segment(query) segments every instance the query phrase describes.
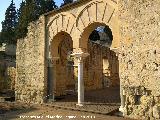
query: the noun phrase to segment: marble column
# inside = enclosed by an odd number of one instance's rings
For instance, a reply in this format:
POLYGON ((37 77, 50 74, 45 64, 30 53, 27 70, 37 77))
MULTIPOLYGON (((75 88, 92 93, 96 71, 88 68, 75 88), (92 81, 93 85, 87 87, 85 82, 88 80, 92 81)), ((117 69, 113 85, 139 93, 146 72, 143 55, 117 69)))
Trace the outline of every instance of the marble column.
POLYGON ((125 102, 125 98, 123 94, 123 89, 121 83, 120 86, 120 95, 121 105, 119 109, 120 112, 124 113, 125 102))
POLYGON ((83 61, 81 57, 78 59, 78 104, 76 105, 82 106, 82 105, 84 101, 84 86, 83 73, 83 61))
POLYGON ((74 56, 78 61, 78 104, 76 105, 80 106, 83 106, 84 100, 84 87, 83 72, 83 59, 89 55, 88 53, 80 52, 76 52, 71 55, 74 56))

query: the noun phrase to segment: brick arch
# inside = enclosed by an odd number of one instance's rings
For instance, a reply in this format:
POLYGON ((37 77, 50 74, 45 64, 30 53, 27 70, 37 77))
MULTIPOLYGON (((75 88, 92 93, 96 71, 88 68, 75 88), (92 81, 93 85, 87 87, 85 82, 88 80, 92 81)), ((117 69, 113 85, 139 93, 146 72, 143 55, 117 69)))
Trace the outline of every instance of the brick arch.
POLYGON ((53 39, 55 35, 56 36, 58 33, 62 32, 62 31, 67 33, 71 35, 72 37, 72 31, 75 26, 75 22, 74 22, 76 18, 74 15, 68 12, 64 12, 60 13, 53 17, 49 17, 48 20, 46 27, 47 31, 47 36, 50 43, 53 39))
MULTIPOLYGON (((62 41, 69 41, 73 43, 72 38, 69 34, 63 31, 62 31, 58 33, 52 38, 54 39, 50 42, 50 46, 49 49, 50 47, 49 53, 50 51, 50 56, 52 56, 54 58, 58 57, 59 59, 60 57, 59 52, 59 48, 62 41)), ((73 48, 73 45, 72 46, 73 48)))
POLYGON ((107 0, 95 0, 90 2, 84 7, 79 11, 79 15, 78 15, 76 20, 77 36, 80 36, 76 38, 79 40, 79 48, 83 48, 86 49, 87 45, 88 38, 91 32, 97 27, 103 25, 108 25, 111 30, 113 34, 113 42, 111 47, 117 47, 119 42, 119 35, 118 30, 119 32, 118 23, 117 5, 116 2, 114 2, 110 0, 106 1, 107 0))

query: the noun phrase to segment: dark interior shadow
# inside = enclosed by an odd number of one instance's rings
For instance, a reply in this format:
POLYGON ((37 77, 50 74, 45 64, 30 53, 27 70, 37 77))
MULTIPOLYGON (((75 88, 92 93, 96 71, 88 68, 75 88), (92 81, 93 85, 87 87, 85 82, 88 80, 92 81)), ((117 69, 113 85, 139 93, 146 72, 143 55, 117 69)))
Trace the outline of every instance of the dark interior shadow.
MULTIPOLYGON (((99 51, 101 51, 102 57, 100 60, 101 69, 99 70, 102 74, 100 79, 103 79, 101 85, 102 83, 102 87, 97 89, 85 90, 84 96, 85 100, 86 103, 95 104, 119 104, 120 102, 120 90, 119 69, 119 62, 115 52, 110 50, 109 48, 103 47, 96 44, 95 46, 96 50, 99 46, 99 51), (105 59, 107 60, 109 65, 108 66, 106 71, 104 70, 103 69, 105 63, 103 63, 103 59, 105 59), (109 71, 109 74, 106 72, 109 71), (105 81, 106 79, 107 81, 105 81), (108 83, 106 82, 108 81, 108 83)), ((68 91, 67 95, 63 96, 56 97, 56 101, 59 102, 77 102, 78 98, 77 95, 77 91, 75 91, 75 86, 71 86, 73 87, 70 87, 71 91, 68 91)), ((88 57, 86 61, 85 59, 84 67, 84 71, 91 72, 89 71, 92 67, 96 68, 94 65, 97 63, 91 63, 90 67, 88 63, 89 62, 89 58, 88 57)), ((89 54, 91 55, 90 62, 92 61, 93 54, 89 54)), ((85 88, 87 87, 85 82, 85 88)), ((95 49, 92 49, 92 53, 93 51, 95 49)), ((95 79, 93 76, 93 80, 95 80, 95 79)), ((93 73, 95 72, 97 71, 93 71, 93 73)), ((75 75, 74 77, 76 77, 75 75)))

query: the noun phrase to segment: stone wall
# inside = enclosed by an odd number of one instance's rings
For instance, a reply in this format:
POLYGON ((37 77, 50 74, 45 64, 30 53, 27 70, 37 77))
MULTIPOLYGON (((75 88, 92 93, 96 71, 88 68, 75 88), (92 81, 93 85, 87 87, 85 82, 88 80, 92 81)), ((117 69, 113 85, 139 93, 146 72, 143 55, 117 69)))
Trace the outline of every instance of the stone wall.
MULTIPOLYGON (((84 82, 85 90, 92 90, 104 88, 104 87, 119 86, 120 82, 119 77, 119 65, 118 58, 116 55, 116 53, 109 48, 101 45, 97 43, 92 42, 88 42, 88 51, 89 55, 88 57, 84 59, 84 66, 83 70, 84 76, 84 82), (105 63, 104 61, 105 59, 105 63)), ((77 84, 78 80, 78 72, 77 67, 73 67, 73 62, 72 64, 68 64, 67 60, 67 56, 63 52, 67 53, 68 48, 67 50, 65 47, 67 46, 61 46, 59 51, 62 50, 60 53, 62 54, 59 60, 58 59, 54 68, 53 66, 53 68, 55 72, 54 77, 56 78, 55 89, 54 87, 55 92, 55 96, 67 95, 66 94, 65 90, 76 90, 78 86, 77 84), (63 61, 63 65, 62 63, 63 61)), ((77 62, 75 62, 74 65, 77 66, 77 62)))
POLYGON ((44 16, 41 16, 38 21, 34 22, 31 23, 28 28, 28 33, 25 39, 19 39, 17 43, 16 62, 17 62, 16 67, 17 71, 16 87, 15 85, 16 100, 19 101, 33 103, 42 103, 45 101, 47 89, 46 85, 47 85, 46 81, 47 82, 46 78, 47 72, 45 60, 45 20, 44 16))
POLYGON ((15 89, 15 85, 16 73, 16 68, 12 67, 8 67, 7 70, 7 76, 10 81, 10 89, 13 90, 15 89))
POLYGON ((89 42, 88 46, 88 50, 89 56, 85 59, 84 66, 84 79, 85 89, 88 90, 97 89, 105 87, 115 86, 119 85, 120 80, 119 79, 119 65, 118 58, 116 55, 116 53, 111 50, 107 47, 101 45, 93 42, 89 42))
POLYGON ((141 0, 135 1, 131 0, 129 1, 123 0, 119 0, 119 11, 120 29, 121 43, 119 59, 120 65, 120 76, 121 82, 123 86, 123 93, 126 98, 125 106, 126 110, 124 114, 132 117, 144 119, 155 118, 160 119, 160 111, 159 107, 160 95, 160 8, 160 0, 141 0))
MULTIPOLYGON (((133 117, 146 119, 153 118, 160 119, 160 102, 160 44, 160 0, 140 0, 136 1, 130 0, 120 0, 117 2, 110 1, 100 0, 84 0, 79 2, 73 7, 68 7, 52 12, 46 14, 46 34, 45 31, 45 24, 44 17, 42 17, 36 22, 31 23, 28 29, 29 31, 27 37, 18 41, 17 48, 17 75, 15 92, 16 90, 16 99, 22 101, 26 102, 41 103, 45 101, 47 80, 47 72, 45 58, 45 51, 49 53, 49 49, 46 50, 45 45, 49 48, 54 36, 61 31, 63 31, 70 34, 73 40, 73 48, 78 50, 81 47, 87 49, 87 37, 93 28, 103 25, 98 23, 103 23, 107 25, 111 28, 113 35, 113 42, 111 48, 116 49, 118 48, 119 55, 118 59, 113 51, 108 52, 104 50, 104 54, 109 54, 103 57, 97 53, 102 50, 97 47, 93 56, 96 64, 92 67, 98 69, 103 69, 101 73, 108 76, 110 73, 109 66, 106 65, 110 63, 111 65, 116 63, 116 67, 119 66, 119 69, 113 69, 113 79, 120 76, 121 84, 125 98, 125 115, 133 117), (105 70, 102 67, 102 63, 106 63, 105 70), (49 43, 45 43, 45 33, 47 37, 46 40, 49 43), (79 41, 82 36, 84 41, 79 41), (107 59, 102 61, 101 57, 107 59), (94 18, 91 23, 90 18, 94 18), (108 55, 111 56, 110 61, 108 55), (120 13, 117 16, 117 11, 120 13), (101 19, 102 16, 106 18, 101 19), (117 8, 117 4, 118 2, 118 11, 117 8), (120 41, 119 38, 119 32, 120 34, 120 41), (87 32, 84 35, 83 32, 87 32)), ((86 66, 84 73, 85 80, 85 84, 91 88, 94 86, 91 78, 92 74, 89 75, 86 68, 90 68, 85 62, 84 68, 86 66)), ((97 69, 89 72, 98 74, 94 77, 99 82, 102 75, 99 75, 97 69)), ((88 61, 95 62, 90 57, 88 61)), ((113 84, 117 84, 117 82, 113 82, 113 84)))
POLYGON ((10 67, 6 64, 4 63, 6 62, 1 63, 0 61, 0 90, 14 90, 15 86, 16 72, 16 71, 15 67, 10 67))
POLYGON ((0 63, 0 90, 4 89, 4 85, 5 75, 6 72, 4 68, 7 67, 3 65, 5 64, 0 63))

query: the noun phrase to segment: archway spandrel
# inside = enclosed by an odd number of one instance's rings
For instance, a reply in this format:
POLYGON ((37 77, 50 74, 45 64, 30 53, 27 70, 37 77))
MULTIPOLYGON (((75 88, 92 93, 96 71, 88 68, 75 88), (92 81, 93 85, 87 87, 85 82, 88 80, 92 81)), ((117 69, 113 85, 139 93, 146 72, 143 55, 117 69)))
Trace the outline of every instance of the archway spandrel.
POLYGON ((68 26, 69 28, 72 20, 72 18, 68 16, 63 16, 63 17, 62 21, 63 20, 62 24, 63 22, 62 28, 64 31, 68 31, 68 26))
POLYGON ((77 27, 81 27, 82 24, 79 24, 79 22, 83 23, 83 26, 86 27, 91 23, 96 22, 98 22, 109 21, 109 20, 111 17, 114 11, 116 11, 118 7, 116 2, 115 2, 111 0, 94 0, 96 1, 92 1, 87 4, 86 5, 84 8, 80 9, 77 13, 79 13, 78 17, 77 15, 76 25, 77 27))
POLYGON ((97 4, 97 21, 103 21, 103 19, 104 17, 107 4, 108 3, 102 3, 104 2, 97 4))
POLYGON ((88 10, 88 14, 90 14, 88 16, 90 21, 88 22, 96 22, 97 20, 97 4, 98 4, 100 3, 95 3, 91 5, 90 5, 87 10, 88 10))
POLYGON ((109 5, 107 4, 104 10, 104 12, 103 16, 102 21, 104 21, 104 23, 109 23, 115 11, 115 9, 109 5))
POLYGON ((69 34, 74 37, 72 38, 73 40, 73 48, 79 48, 79 36, 80 36, 82 32, 78 29, 77 28, 76 26, 75 28, 75 23, 71 33, 69 34))
POLYGON ((116 39, 120 39, 118 37, 118 31, 117 33, 118 27, 118 20, 116 16, 117 16, 117 6, 116 2, 115 2, 111 0, 96 0, 89 3, 80 11, 78 16, 77 17, 76 22, 76 26, 79 31, 81 31, 81 35, 80 33, 78 40, 79 38, 79 47, 82 48, 86 48, 87 46, 86 42, 87 43, 90 32, 88 31, 93 31, 95 29, 99 26, 104 26, 106 25, 110 27, 113 32, 113 43, 115 44, 111 44, 115 47, 115 46, 117 47, 119 41, 116 39), (114 42, 115 39, 118 42, 114 42), (80 37, 83 35, 83 38, 80 37), (86 30, 87 27, 87 32, 86 30), (85 34, 84 32, 85 30, 85 34))
POLYGON ((74 30, 75 26, 76 25, 72 23, 68 25, 67 29, 67 33, 71 35, 73 38, 73 31, 76 32, 74 30))
POLYGON ((49 34, 51 39, 53 39, 53 37, 57 32, 57 25, 56 21, 57 23, 56 18, 48 28, 48 34, 49 34))
MULTIPOLYGON (((83 18, 80 18, 77 26, 78 26, 79 31, 84 31, 82 30, 86 27, 84 22, 83 18)), ((88 24, 88 23, 87 22, 87 24, 88 24)))
POLYGON ((59 16, 56 20, 57 32, 57 33, 61 31, 62 29, 63 31, 63 15, 59 15, 59 16))
POLYGON ((118 7, 117 0, 103 0, 104 3, 106 3, 115 9, 118 10, 118 7))
MULTIPOLYGON (((79 13, 78 17, 77 15, 76 26, 79 27, 82 25, 78 23, 81 22, 82 22, 84 27, 87 27, 91 21, 92 19, 93 21, 92 17, 97 18, 94 16, 96 16, 95 12, 96 14, 96 7, 97 5, 95 4, 100 3, 104 1, 99 2, 101 1, 93 1, 95 2, 91 2, 86 5, 83 9, 78 12, 79 13), (92 14, 93 13, 94 13, 93 16, 91 16, 92 14), (92 10, 88 10, 91 9, 92 8, 92 10), (92 13, 90 13, 91 11, 92 13)), ((96 21, 96 20, 97 19, 93 20, 96 21)))
POLYGON ((108 21, 107 25, 111 28, 113 36, 113 40, 112 43, 111 48, 118 48, 120 44, 119 33, 119 28, 118 17, 118 13, 116 9, 112 9, 113 11, 112 12, 114 13, 109 12, 111 13, 111 16, 107 18, 107 15, 105 19, 107 21, 108 19, 108 21))

